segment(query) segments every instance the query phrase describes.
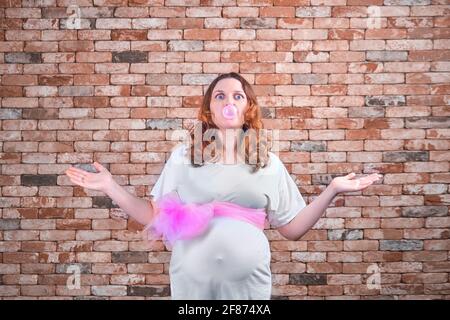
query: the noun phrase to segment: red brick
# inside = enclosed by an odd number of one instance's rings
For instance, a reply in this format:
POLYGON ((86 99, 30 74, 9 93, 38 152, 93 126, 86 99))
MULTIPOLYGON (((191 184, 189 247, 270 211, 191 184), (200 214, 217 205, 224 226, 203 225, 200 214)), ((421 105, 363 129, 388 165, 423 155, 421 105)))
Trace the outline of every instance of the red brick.
POLYGON ((308 294, 314 296, 324 296, 335 295, 339 295, 343 294, 344 291, 342 286, 336 285, 320 285, 316 286, 310 286, 308 289, 308 294))
POLYGON ((38 262, 38 256, 40 256, 36 253, 32 253, 16 252, 18 253, 12 252, 4 252, 3 255, 3 262, 6 263, 34 263, 38 262))
POLYGON ((363 253, 363 261, 368 262, 385 262, 383 261, 389 262, 402 261, 402 253, 400 252, 396 252, 376 251, 369 251, 363 253))
POLYGON ((342 271, 342 263, 338 262, 328 262, 324 263, 320 262, 308 262, 307 265, 307 272, 310 273, 341 273, 342 271))
POLYGON ((22 286, 21 287, 21 294, 24 296, 37 296, 41 297, 46 296, 54 296, 55 294, 55 286, 51 285, 24 285, 22 286))

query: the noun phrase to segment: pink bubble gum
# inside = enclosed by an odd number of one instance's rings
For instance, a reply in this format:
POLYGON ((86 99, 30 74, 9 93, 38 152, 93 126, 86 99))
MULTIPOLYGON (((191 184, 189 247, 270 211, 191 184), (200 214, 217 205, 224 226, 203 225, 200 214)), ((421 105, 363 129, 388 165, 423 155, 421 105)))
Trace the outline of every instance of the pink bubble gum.
POLYGON ((225 118, 230 120, 236 118, 237 114, 237 109, 234 105, 228 104, 223 108, 222 113, 224 117, 225 118))

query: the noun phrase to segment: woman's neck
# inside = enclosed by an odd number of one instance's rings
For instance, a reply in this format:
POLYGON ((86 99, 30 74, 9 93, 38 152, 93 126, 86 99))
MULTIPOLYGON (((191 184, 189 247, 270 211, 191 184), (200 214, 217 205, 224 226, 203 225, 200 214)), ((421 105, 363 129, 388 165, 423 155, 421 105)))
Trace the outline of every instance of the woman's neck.
POLYGON ((220 129, 220 138, 223 143, 222 154, 222 159, 219 159, 219 162, 226 164, 235 164, 240 159, 235 159, 238 157, 236 148, 238 139, 238 129, 220 129))

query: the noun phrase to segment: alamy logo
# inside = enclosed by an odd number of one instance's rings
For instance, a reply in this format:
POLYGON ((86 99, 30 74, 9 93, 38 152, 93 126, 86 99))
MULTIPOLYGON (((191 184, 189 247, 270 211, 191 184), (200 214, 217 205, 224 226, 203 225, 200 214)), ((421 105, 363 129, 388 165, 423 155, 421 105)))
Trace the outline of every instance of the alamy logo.
POLYGON ((366 285, 369 290, 380 290, 381 288, 381 274, 379 266, 376 264, 371 264, 367 269, 367 274, 371 274, 367 279, 366 285))
POLYGON ((380 29, 381 27, 381 11, 380 7, 376 6, 369 6, 367 9, 368 18, 367 19, 367 28, 370 29, 380 29))
POLYGON ((69 29, 81 29, 81 11, 79 6, 77 5, 70 5, 69 7, 68 5, 66 12, 69 16, 66 23, 66 28, 69 29))
POLYGON ((66 283, 66 287, 70 290, 76 290, 81 288, 81 279, 80 275, 81 273, 80 266, 76 265, 72 265, 67 268, 66 273, 73 273, 68 278, 66 283))

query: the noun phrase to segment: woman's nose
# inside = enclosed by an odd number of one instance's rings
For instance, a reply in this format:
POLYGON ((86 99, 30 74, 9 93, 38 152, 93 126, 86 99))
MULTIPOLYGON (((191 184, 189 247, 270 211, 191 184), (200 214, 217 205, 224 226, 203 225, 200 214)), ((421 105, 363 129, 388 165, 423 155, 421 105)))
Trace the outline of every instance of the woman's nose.
POLYGON ((225 105, 232 104, 236 103, 235 102, 233 96, 228 96, 225 100, 225 105))

